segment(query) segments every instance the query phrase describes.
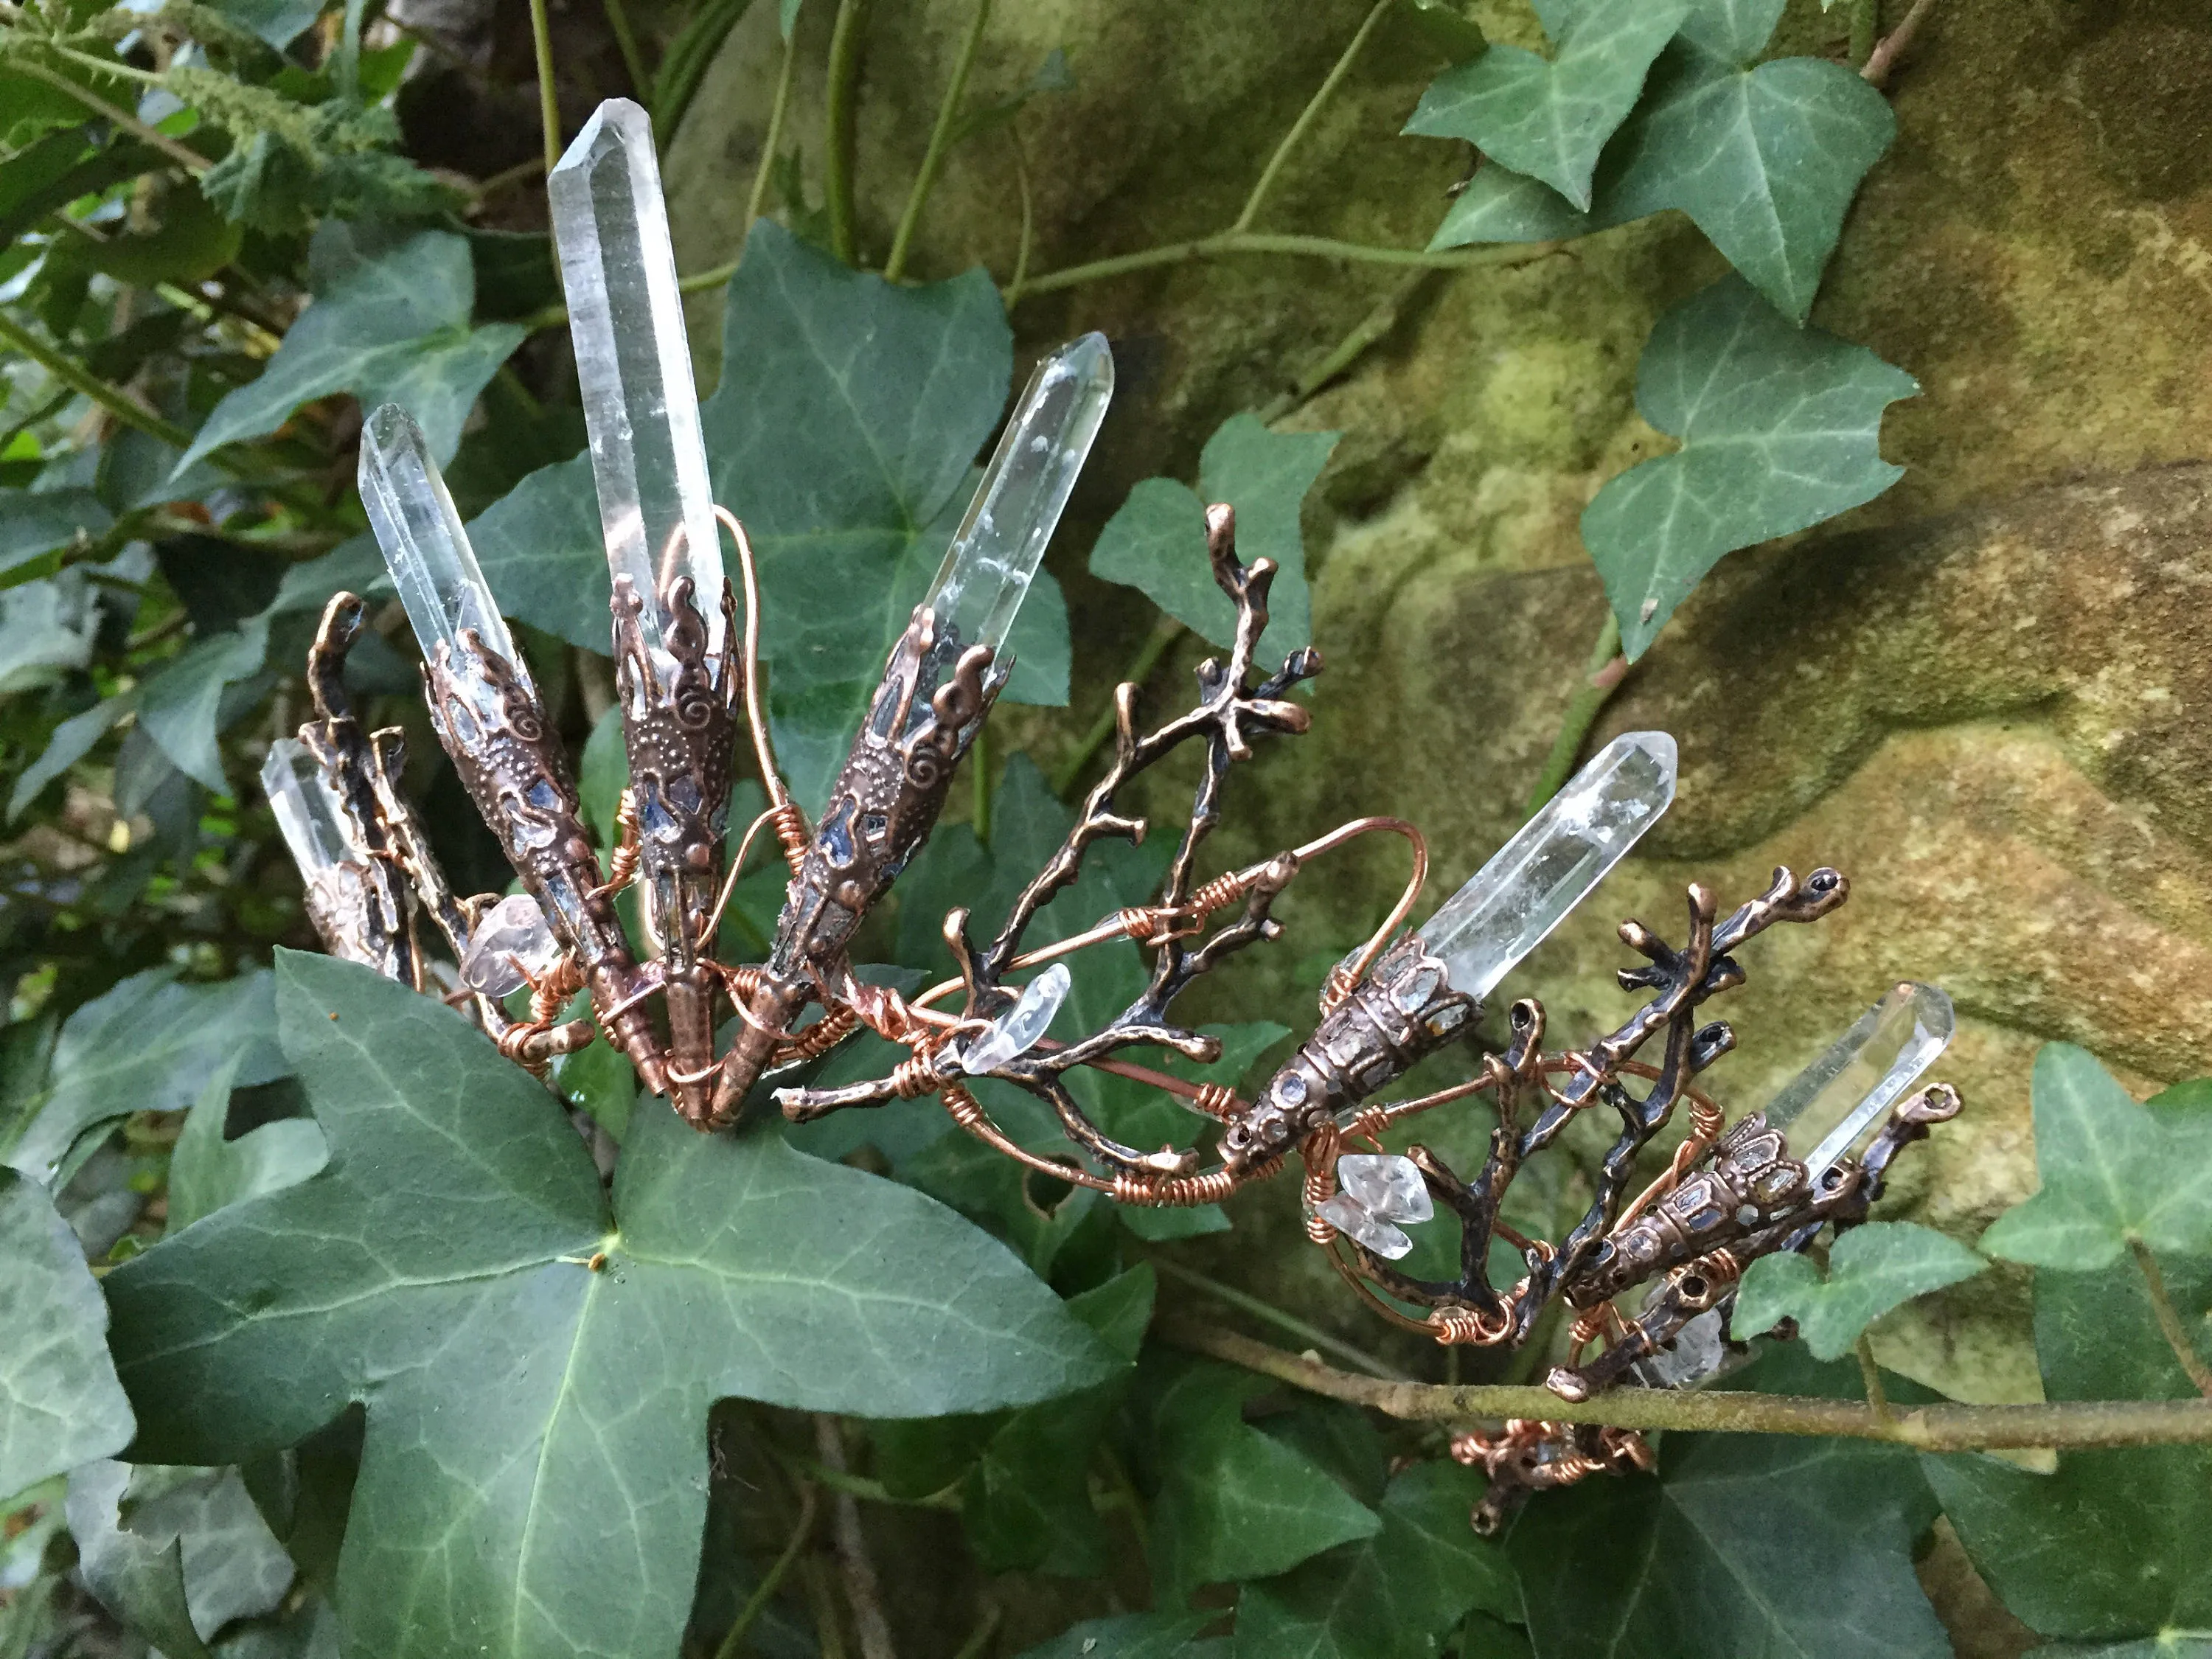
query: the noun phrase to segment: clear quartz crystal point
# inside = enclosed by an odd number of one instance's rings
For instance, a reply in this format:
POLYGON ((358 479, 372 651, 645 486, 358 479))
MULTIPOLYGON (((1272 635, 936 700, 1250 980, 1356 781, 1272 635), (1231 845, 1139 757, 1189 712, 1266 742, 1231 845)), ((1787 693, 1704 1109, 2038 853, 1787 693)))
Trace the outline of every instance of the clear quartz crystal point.
POLYGON ((647 647, 659 653, 667 617, 655 599, 677 577, 690 576, 713 653, 721 647, 723 565, 688 342, 650 118, 638 103, 617 98, 602 103, 550 174, 549 191, 608 560, 615 576, 629 576, 642 603, 641 627, 647 647))
POLYGON ((1686 1389, 1719 1374, 1731 1357, 1727 1338, 1723 1308, 1712 1308, 1687 1321, 1677 1333, 1671 1349, 1661 1349, 1635 1364, 1636 1376, 1648 1388, 1686 1389))
POLYGON ((261 771, 261 781, 286 844, 307 886, 318 887, 339 864, 360 861, 339 798, 312 752, 296 738, 279 738, 272 744, 261 771))
POLYGON ((963 1054, 963 1068, 969 1073, 984 1073, 1006 1064, 1029 1051, 1042 1038, 1071 989, 1072 975, 1065 963, 1054 963, 1024 988, 1014 1006, 999 1018, 984 1033, 969 1044, 963 1054))
POLYGON ((1443 962, 1453 988, 1481 1000, 1579 903, 1672 804, 1676 787, 1677 750, 1671 735, 1659 731, 1624 734, 1591 760, 1418 931, 1428 950, 1443 962))
POLYGON ((980 643, 1000 650, 1102 423, 1114 389, 1114 362, 1104 335, 1093 331, 1061 348, 1036 369, 924 601, 937 615, 939 639, 955 638, 962 650, 980 643))
POLYGON ((561 952, 536 899, 518 893, 501 899, 477 921, 460 963, 461 981, 471 989, 494 999, 504 998, 524 987, 532 976, 542 977, 556 963, 561 952))
POLYGON ((510 663, 519 682, 534 694, 534 684, 485 581, 450 495, 415 421, 398 405, 386 403, 370 415, 362 431, 358 471, 360 494, 398 593, 426 658, 436 662, 443 645, 450 672, 481 702, 495 695, 480 673, 469 672, 476 658, 459 637, 462 629, 473 629, 484 647, 510 663))
POLYGON ((1955 1032, 1954 1010, 1947 994, 1936 987, 1907 981, 1897 983, 1836 1042, 1781 1091, 1764 1110, 1768 1127, 1784 1132, 1794 1156, 1801 1156, 1810 1175, 1815 1177, 1857 1146, 1942 1054, 1955 1032))

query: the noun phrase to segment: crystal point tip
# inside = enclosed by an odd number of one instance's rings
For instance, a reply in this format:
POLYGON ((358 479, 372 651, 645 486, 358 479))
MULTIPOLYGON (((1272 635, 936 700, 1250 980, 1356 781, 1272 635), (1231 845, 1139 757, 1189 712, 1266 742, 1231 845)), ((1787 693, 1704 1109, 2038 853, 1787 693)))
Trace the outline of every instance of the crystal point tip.
POLYGON ((1848 1031, 1780 1091, 1764 1110, 1768 1127, 1782 1132, 1815 1177, 1856 1147, 1945 1050, 1955 1032, 1955 1012, 1947 994, 1932 985, 1902 981, 1890 988, 1848 1031))
POLYGON ((1036 366, 924 602, 936 615, 941 636, 957 637, 963 648, 981 643, 997 651, 1003 646, 1103 420, 1115 386, 1111 349, 1103 334, 1093 331, 1065 345, 1036 366))
POLYGON ((1668 809, 1675 796, 1678 756, 1674 739, 1665 732, 1638 732, 1618 737, 1589 763, 1418 931, 1429 950, 1443 961, 1455 989, 1482 999, 1577 905, 1668 809))

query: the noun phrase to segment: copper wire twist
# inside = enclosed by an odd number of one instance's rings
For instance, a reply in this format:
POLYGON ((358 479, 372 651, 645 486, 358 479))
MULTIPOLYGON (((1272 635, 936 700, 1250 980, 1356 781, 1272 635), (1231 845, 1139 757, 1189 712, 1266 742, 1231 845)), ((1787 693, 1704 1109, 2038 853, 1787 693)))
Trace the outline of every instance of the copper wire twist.
POLYGON ((1330 969, 1325 979, 1320 996, 1321 1011, 1325 1014, 1334 1012, 1348 1000, 1361 982, 1362 976, 1342 962, 1330 969))
POLYGON ((810 1060, 829 1051, 856 1029, 860 1019, 849 1008, 841 1006, 831 1009, 821 1019, 778 1042, 775 1054, 775 1064, 781 1065, 810 1060))
POLYGON ((1338 1235, 1335 1227, 1315 1212, 1337 1193, 1334 1165, 1340 1134, 1335 1124, 1326 1121, 1306 1137, 1297 1149, 1306 1169, 1301 1186, 1305 1231, 1310 1241, 1324 1247, 1331 1246, 1338 1235))
POLYGON ((810 844, 810 835, 802 810, 794 803, 787 799, 770 808, 770 822, 787 862, 795 874, 800 870, 810 844))
POLYGON ((897 1065, 890 1074, 890 1082, 894 1093, 902 1100, 915 1099, 935 1091, 940 1085, 934 1070, 935 1054, 933 1050, 912 1055, 897 1065))
POLYGON ((1504 1340, 1513 1326, 1510 1313, 1501 1312, 1494 1322, 1487 1322, 1474 1310, 1454 1307, 1432 1309, 1425 1322, 1436 1341, 1443 1346, 1494 1346, 1504 1340))
POLYGON ((1115 1173, 1109 1194, 1117 1202, 1144 1207, 1180 1207, 1217 1202, 1226 1197, 1246 1180, 1265 1180, 1280 1170, 1280 1158, 1253 1167, 1242 1175, 1225 1169, 1195 1176, 1144 1176, 1124 1170, 1115 1173))
POLYGON ((1200 1085, 1189 1103, 1197 1111, 1224 1121, 1241 1109, 1242 1104, 1233 1087, 1219 1083, 1206 1083, 1200 1085))
POLYGON ((1224 908, 1242 900, 1249 885, 1248 876, 1241 872, 1232 872, 1215 878, 1199 888, 1189 899, 1188 908, 1201 917, 1224 908))

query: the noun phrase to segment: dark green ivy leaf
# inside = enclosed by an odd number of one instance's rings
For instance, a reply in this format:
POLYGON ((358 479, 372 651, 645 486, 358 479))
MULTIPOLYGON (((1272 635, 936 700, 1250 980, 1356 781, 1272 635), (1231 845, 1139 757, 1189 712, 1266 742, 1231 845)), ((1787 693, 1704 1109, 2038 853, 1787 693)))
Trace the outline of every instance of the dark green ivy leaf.
POLYGON ((1182 1613, 1137 1613, 1082 1621, 1053 1639, 1024 1651, 1018 1659, 1185 1659, 1192 1638, 1221 1616, 1215 1611, 1182 1613))
POLYGON ((73 1012, 62 1028, 41 1103, 21 1140, 9 1152, 9 1164, 40 1179, 48 1178, 84 1130, 140 1110, 178 1110, 189 1107, 224 1062, 240 1054, 236 1082, 245 1087, 283 1076, 285 1067, 275 1045, 276 1023, 270 975, 259 972, 212 984, 178 984, 174 969, 156 969, 133 975, 73 1012))
POLYGON ((1455 1463, 1434 1462, 1415 1466, 1392 1479, 1378 1508, 1382 1529, 1371 1538, 1316 1556, 1284 1577, 1246 1586, 1238 1603, 1236 1649, 1239 1659, 1432 1659, 1454 1626, 1474 1607, 1513 1620, 1521 1617, 1520 1593, 1513 1572, 1499 1549, 1473 1534, 1468 1517, 1483 1489, 1480 1477, 1455 1463))
POLYGON ((2159 1112, 2141 1104, 2087 1051, 2069 1044, 2050 1043, 2038 1052, 2033 1077, 2033 1103, 2039 1191, 1996 1219, 1981 1241, 1985 1253, 2049 1269, 2086 1272, 2124 1262, 2133 1241, 2158 1252, 2212 1256, 2212 1115, 2171 1106, 2159 1112))
POLYGON ((416 418, 439 461, 450 460, 459 442, 461 426, 481 389, 525 337, 519 325, 468 327, 475 287, 469 243, 464 236, 424 230, 385 246, 373 258, 351 262, 317 283, 315 301, 290 329, 258 379, 227 395, 210 415, 175 469, 177 475, 222 444, 264 435, 278 428, 299 404, 337 392, 351 392, 367 411, 387 401, 400 404, 416 418))
POLYGON ((1431 246, 1570 238, 1674 208, 1686 212, 1731 264, 1794 322, 1805 319, 1858 185, 1894 137, 1895 118, 1883 96, 1850 69, 1820 59, 1796 57, 1754 64, 1787 0, 1692 0, 1679 36, 1654 65, 1642 103, 1606 149, 1595 173, 1590 210, 1584 214, 1538 179, 1509 167, 1485 166, 1448 212, 1431 246))
POLYGON ((242 1056, 233 1056, 210 1080, 191 1109, 172 1152, 168 1171, 167 1231, 173 1233, 229 1205, 303 1182, 320 1170, 327 1160, 327 1146, 319 1127, 308 1119, 291 1118, 264 1123, 234 1140, 224 1139, 229 1100, 242 1056))
POLYGON ((56 1211, 44 1188, 11 1170, 0 1168, 0 1498, 82 1463, 111 1455, 129 1442, 133 1418, 104 1340, 107 1314, 75 1235, 56 1211))
POLYGON ((52 573, 59 560, 47 557, 82 538, 88 541, 107 532, 113 517, 91 489, 79 487, 36 492, 14 489, 0 490, 0 589, 52 573))
MULTIPOLYGON (((1770 1436, 1668 1433, 1661 1448, 1659 1475, 1589 1480, 1568 1490, 1533 1498, 1507 1540, 1522 1587, 1532 1643, 1540 1659, 1703 1659, 1753 1654, 1819 1656, 1819 1659, 1949 1659, 1952 1645, 1915 1579, 1911 1552, 1936 1510, 1908 1451, 1873 1443, 1770 1436)), ((1817 1367, 1782 1350, 1734 1380, 1793 1393, 1859 1396, 1855 1366, 1817 1367)))
POLYGON ((1302 503, 1341 434, 1332 432, 1274 433, 1250 413, 1239 413, 1218 428, 1202 452, 1196 491, 1176 480, 1153 477, 1139 483, 1098 537, 1090 567, 1102 579, 1138 587, 1169 614, 1217 645, 1227 647, 1234 638, 1235 608, 1214 580, 1206 549, 1204 507, 1226 501, 1237 510, 1238 554, 1248 563, 1263 556, 1280 567, 1271 591, 1269 625, 1258 650, 1262 670, 1310 639, 1310 603, 1299 523, 1302 503))
POLYGON ((281 1603, 295 1577, 293 1563, 264 1522, 236 1470, 123 1464, 101 1461, 71 1473, 67 1503, 71 1531, 79 1548, 81 1571, 89 1589, 117 1617, 157 1644, 164 1654, 206 1655, 204 1644, 236 1621, 270 1613, 281 1603))
POLYGON ((610 1213, 588 1154, 552 1098, 453 1011, 343 961, 283 952, 278 965, 283 1042, 331 1145, 331 1164, 312 1181, 222 1210, 119 1267, 106 1279, 121 1372, 142 1412, 135 1455, 176 1462, 233 1462, 293 1444, 357 1401, 367 1407, 366 1440, 334 1594, 349 1655, 673 1655, 690 1606, 706 1502, 705 1414, 714 1399, 738 1395, 805 1409, 905 1417, 1023 1404, 1104 1381, 1120 1363, 1001 1247, 909 1189, 792 1152, 775 1136, 702 1137, 655 1103, 630 1122, 610 1213))
POLYGON ((1494 162, 1541 180, 1583 211, 1590 207, 1591 177, 1603 145, 1633 108, 1650 66, 1686 15, 1688 0, 1575 0, 1565 5, 1553 60, 1505 45, 1493 45, 1480 57, 1449 70, 1429 87, 1403 131, 1415 135, 1466 139, 1494 162))
POLYGON ((1974 1276, 1988 1265, 1973 1251, 1942 1233, 1913 1224, 1875 1222, 1849 1229, 1838 1237, 1829 1253, 1826 1273, 1805 1255, 1787 1251, 1756 1260, 1742 1278, 1731 1321, 1731 1333, 1739 1341, 1763 1334, 1785 1317, 1794 1317, 1813 1357, 1821 1361, 1835 1360, 1850 1350, 1869 1323, 1912 1298, 1974 1276))
POLYGON ((1696 584, 1727 552, 1806 528, 1875 498, 1904 474, 1879 455, 1880 422, 1888 404, 1918 393, 1917 382, 1865 349, 1787 321, 1738 276, 1727 277, 1661 318, 1638 364, 1638 409, 1654 427, 1683 440, 1679 452, 1643 463, 1608 481, 1583 514, 1580 528, 1620 625, 1625 655, 1636 660, 1696 584))
POLYGON ((257 616, 235 629, 195 641, 183 653, 150 675, 139 690, 138 726, 180 770, 216 793, 228 793, 217 738, 227 688, 260 673, 267 655, 268 619, 257 616))

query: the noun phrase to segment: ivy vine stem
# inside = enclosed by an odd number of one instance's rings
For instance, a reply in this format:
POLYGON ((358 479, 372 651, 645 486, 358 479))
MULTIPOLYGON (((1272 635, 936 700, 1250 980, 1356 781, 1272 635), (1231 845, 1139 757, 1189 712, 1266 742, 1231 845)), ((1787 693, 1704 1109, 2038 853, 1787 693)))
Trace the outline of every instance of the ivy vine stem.
POLYGON ((2197 1350, 2179 1311, 2172 1299, 2155 1256, 2145 1243, 2131 1237, 2128 1246, 2143 1278, 2151 1307, 2160 1328, 2191 1383, 2208 1399, 2212 1399, 2212 1368, 2197 1350))
POLYGON ((121 422, 179 451, 190 448, 192 434, 141 406, 121 389, 100 379, 0 313, 0 342, 34 361, 64 385, 93 402, 121 422))
POLYGON ((825 195, 833 254, 847 266, 858 266, 854 185, 859 66, 870 0, 840 0, 834 21, 828 68, 824 130, 825 195))
MULTIPOLYGON (((31 60, 21 59, 10 63, 11 71, 26 75, 66 94, 111 125, 149 145, 195 176, 207 172, 213 164, 187 146, 45 65, 31 60)), ((96 65, 101 61, 83 54, 68 53, 96 65)))
POLYGON ((653 88, 623 0, 602 0, 603 9, 639 102, 650 104, 653 88))
MULTIPOLYGON (((772 100, 769 118, 749 196, 738 240, 740 247, 763 210, 768 187, 779 150, 794 80, 797 55, 795 30, 783 43, 781 68, 772 100)), ((714 284, 692 277, 690 287, 679 282, 679 289, 687 292, 714 284)), ((726 281, 736 269, 734 262, 720 270, 720 280, 726 281)), ((714 271, 702 276, 714 276, 714 271)))
POLYGON ((1593 726, 1625 676, 1628 665, 1620 651, 1621 635, 1618 617, 1609 608, 1588 661, 1582 683, 1563 715, 1560 728, 1524 809, 1524 817, 1532 817, 1558 793, 1574 770, 1575 761, 1593 726))
MULTIPOLYGON (((1243 1291, 1221 1283, 1165 1258, 1154 1257, 1152 1264, 1162 1275, 1197 1290, 1228 1305, 1270 1324, 1318 1351, 1332 1353, 1381 1381, 1397 1384, 1410 1381, 1402 1374, 1326 1331, 1243 1291)), ((1278 1352, 1255 1342, 1252 1346, 1271 1353, 1278 1352)))
POLYGON ((757 1584, 715 1650, 714 1659, 734 1659, 742 1650, 745 1636, 782 1584, 813 1530, 817 1508, 817 1488, 811 1483, 799 1483, 799 1515, 783 1551, 757 1584))
POLYGON ((992 11, 993 0, 978 0, 934 120, 923 159, 905 204, 883 273, 888 281, 900 281, 921 215, 951 144, 953 127, 980 44, 992 11))
POLYGON ((1224 256, 1292 255, 1432 270, 1451 270, 1514 266, 1551 256, 1565 244, 1551 241, 1462 250, 1431 251, 1359 243, 1319 236, 1228 230, 1211 235, 1068 267, 1030 278, 1022 289, 1022 299, 1147 270, 1224 256))
POLYGON ((545 167, 549 177, 559 161, 561 152, 559 113, 556 92, 547 0, 530 0, 529 9, 535 57, 545 167))
POLYGON ((1249 228, 1291 153, 1302 141, 1349 71, 1364 45, 1396 0, 1377 0, 1322 83, 1273 153, 1230 229, 1240 233, 1249 228))
POLYGON ((2212 1402, 2204 1400, 2094 1401, 1985 1405, 1944 1403, 1892 1408, 1887 1417, 1857 1401, 1742 1392, 1620 1389, 1570 1403, 1543 1387, 1433 1384, 1361 1377, 1229 1332, 1163 1322, 1155 1332, 1176 1346, 1232 1364, 1316 1395, 1376 1410, 1401 1420, 1458 1423, 1479 1419, 1538 1419, 1649 1430, 1759 1433, 1876 1440, 1932 1452, 2039 1449, 2069 1449, 2178 1443, 2212 1443, 2212 1402))

